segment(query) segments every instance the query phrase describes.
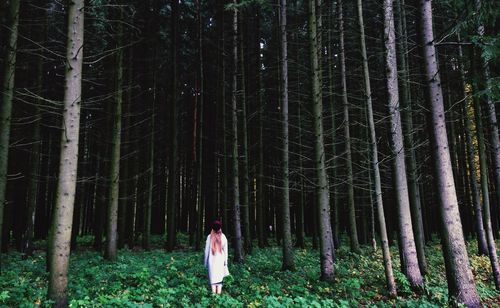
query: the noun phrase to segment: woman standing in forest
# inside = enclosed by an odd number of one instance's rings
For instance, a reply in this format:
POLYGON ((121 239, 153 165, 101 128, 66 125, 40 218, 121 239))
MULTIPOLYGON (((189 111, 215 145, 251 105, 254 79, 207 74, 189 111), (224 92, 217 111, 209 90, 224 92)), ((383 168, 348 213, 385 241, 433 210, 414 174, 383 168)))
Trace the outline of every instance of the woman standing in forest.
POLYGON ((207 237, 205 249, 204 262, 205 265, 208 269, 208 277, 212 292, 216 294, 220 294, 222 289, 222 282, 224 277, 229 275, 227 263, 228 258, 227 247, 227 240, 221 229, 221 221, 215 220, 212 224, 211 232, 207 237))

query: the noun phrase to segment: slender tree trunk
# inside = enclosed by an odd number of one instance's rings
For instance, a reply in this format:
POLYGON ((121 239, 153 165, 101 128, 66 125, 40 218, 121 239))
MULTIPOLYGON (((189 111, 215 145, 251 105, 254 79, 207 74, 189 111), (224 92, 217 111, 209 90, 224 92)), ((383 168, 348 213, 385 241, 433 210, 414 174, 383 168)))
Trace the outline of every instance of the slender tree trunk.
POLYGON ((343 7, 342 0, 338 0, 338 15, 340 44, 340 51, 341 81, 344 116, 344 130, 345 146, 347 177, 347 199, 349 227, 349 232, 351 251, 358 253, 360 252, 357 230, 356 219, 356 213, 354 201, 354 192, 353 175, 350 133, 349 110, 349 104, 347 94, 346 70, 344 36, 344 30, 343 7))
MULTIPOLYGON (((243 263, 243 250, 241 226, 240 215, 240 202, 238 160, 238 128, 237 105, 237 79, 238 57, 238 12, 235 7, 233 10, 233 21, 232 25, 233 29, 233 45, 232 47, 233 67, 231 101, 232 102, 231 109, 231 122, 232 126, 231 131, 231 150, 232 178, 233 215, 234 235, 235 239, 234 258, 235 263, 243 263)), ((237 5, 237 0, 233 0, 233 4, 237 5)))
POLYGON ((477 97, 474 101, 475 117, 477 136, 477 140, 479 151, 480 176, 482 195, 482 199, 484 207, 484 223, 487 241, 488 253, 492 269, 495 285, 497 289, 500 287, 500 270, 498 264, 498 260, 495 241, 493 237, 490 209, 490 195, 488 179, 488 171, 487 156, 484 137, 483 121, 480 103, 477 97))
POLYGON ((67 307, 68 303, 67 292, 71 233, 77 174, 79 129, 81 98, 84 22, 84 0, 74 0, 68 3, 68 32, 66 60, 65 83, 63 121, 61 139, 61 149, 56 202, 50 242, 51 251, 48 293, 49 299, 54 300, 54 307, 67 307))
POLYGON ((488 255, 488 250, 486 238, 483 221, 482 209, 480 195, 477 183, 477 171, 475 157, 476 157, 472 138, 471 123, 471 119, 469 113, 470 108, 469 104, 471 99, 467 90, 468 87, 466 81, 465 70, 462 63, 464 57, 462 48, 459 44, 460 70, 463 92, 464 90, 464 102, 462 106, 462 112, 464 120, 467 154, 469 168, 470 186, 472 197, 472 201, 474 209, 474 215, 478 246, 478 255, 488 255))
POLYGON ((149 156, 148 176, 147 199, 144 209, 143 218, 143 223, 144 229, 142 235, 142 247, 146 250, 150 250, 151 220, 152 209, 153 199, 154 175, 154 170, 155 166, 154 162, 155 156, 155 119, 156 115, 155 111, 156 93, 156 75, 157 74, 153 73, 153 90, 151 109, 150 133, 149 156))
POLYGON ((287 24, 287 5, 286 0, 280 0, 280 27, 281 49, 281 67, 281 117, 283 145, 282 148, 282 202, 281 206, 282 212, 282 218, 283 240, 282 246, 283 254, 283 259, 282 270, 294 270, 294 261, 290 221, 290 203, 289 180, 289 148, 288 105, 288 59, 287 36, 286 30, 287 24))
POLYGON ((412 104, 410 95, 409 74, 409 67, 407 61, 408 49, 407 42, 406 19, 404 8, 404 0, 397 0, 398 14, 399 16, 396 27, 401 40, 399 52, 397 53, 398 57, 401 85, 400 105, 403 107, 402 112, 404 125, 403 129, 404 137, 405 153, 407 156, 406 161, 408 165, 407 171, 408 187, 412 223, 419 266, 422 275, 425 275, 427 271, 427 264, 425 254, 425 238, 423 224, 421 205, 421 200, 418 185, 417 162, 415 152, 415 143, 413 139, 413 135, 414 131, 412 115, 412 104))
POLYGON ((198 118, 199 120, 198 130, 197 167, 197 185, 196 198, 198 218, 198 237, 196 240, 195 247, 199 251, 199 247, 204 230, 203 225, 203 205, 205 204, 203 194, 203 161, 204 131, 203 127, 204 123, 204 80, 203 75, 204 71, 203 64, 203 37, 202 26, 201 3, 200 5, 201 0, 197 0, 196 3, 197 8, 198 30, 198 50, 199 70, 198 74, 200 83, 199 88, 198 99, 199 106, 198 110, 199 114, 198 118))
POLYGON ((168 208, 167 221, 167 240, 166 247, 167 251, 172 251, 176 243, 176 208, 177 184, 178 178, 177 174, 178 156, 177 123, 178 114, 177 107, 178 96, 177 92, 178 74, 178 69, 177 67, 179 42, 178 27, 178 20, 179 22, 178 12, 179 0, 171 0, 172 10, 172 21, 171 19, 172 35, 172 86, 170 118, 170 141, 169 162, 168 171, 169 169, 168 185, 167 208, 168 208))
MULTIPOLYGON (((491 155, 494 166, 495 194, 496 192, 497 210, 499 209, 498 203, 500 203, 500 142, 498 122, 495 103, 493 100, 492 95, 487 91, 485 105, 489 122, 489 133, 491 148, 491 155)), ((487 89, 492 89, 493 86, 491 80, 490 82, 491 74, 489 64, 482 56, 481 58, 481 64, 483 76, 484 77, 487 89)), ((485 27, 481 22, 477 28, 477 33, 482 41, 485 31, 485 27)), ((482 4, 481 0, 474 0, 475 7, 477 12, 480 12, 482 4)), ((485 216, 486 214, 486 208, 485 210, 485 216)))
POLYGON ((241 116, 242 158, 241 166, 242 168, 242 182, 240 207, 242 208, 243 230, 244 248, 246 254, 251 254, 252 250, 252 238, 250 232, 249 205, 249 159, 247 123, 247 107, 246 84, 244 50, 243 37, 243 31, 240 31, 240 46, 241 88, 240 92, 241 94, 241 116))
POLYGON ((428 98, 431 105, 433 134, 435 147, 435 167, 443 228, 442 229, 442 238, 445 261, 445 266, 450 274, 448 282, 449 296, 468 307, 480 307, 481 305, 469 264, 469 260, 463 235, 457 201, 447 138, 443 99, 434 43, 431 0, 420 0, 420 19, 421 43, 423 50, 426 83, 428 87, 428 98))
MULTIPOLYGON (((9 26, 10 32, 8 36, 6 55, 4 61, 4 66, 2 92, 2 100, 0 106, 0 251, 3 246, 2 242, 3 236, 2 232, 3 228, 4 213, 4 209, 6 202, 6 194, 9 146, 11 123, 12 106, 14 90, 17 47, 18 31, 20 0, 11 0, 9 8, 9 26)), ((1 257, 0 259, 0 273, 1 271, 1 257)))
POLYGON ((324 138, 322 113, 323 109, 320 76, 321 72, 319 68, 318 49, 318 41, 316 9, 316 3, 322 0, 309 0, 309 5, 308 32, 310 47, 311 72, 312 94, 312 108, 314 132, 314 167, 316 178, 316 191, 317 207, 319 215, 320 247, 321 273, 321 279, 327 281, 332 281, 334 278, 334 246, 330 218, 330 211, 328 181, 325 162, 324 138))
POLYGON ((33 143, 31 152, 30 167, 30 175, 28 187, 26 225, 26 229, 24 239, 23 249, 26 256, 32 256, 34 247, 33 246, 33 241, 37 203, 38 191, 38 186, 40 177, 41 147, 41 122, 40 105, 43 86, 43 58, 39 56, 37 63, 37 77, 36 86, 38 98, 36 100, 34 107, 35 111, 34 115, 36 119, 33 125, 33 134, 32 141, 33 143))
POLYGON ((389 111, 391 120, 391 142, 394 159, 394 181, 397 204, 398 204, 398 216, 402 265, 404 265, 403 271, 410 283, 414 287, 423 287, 423 280, 419 266, 413 233, 410 209, 404 152, 403 137, 401 122, 397 73, 395 30, 393 10, 393 0, 384 0, 384 35, 386 51, 386 67, 389 111))
POLYGON ((264 191, 265 187, 264 180, 264 148, 263 131, 264 95, 264 91, 262 83, 262 71, 261 69, 262 65, 260 55, 260 10, 258 7, 257 18, 257 36, 258 40, 257 42, 258 66, 257 71, 258 103, 258 138, 258 156, 257 169, 258 167, 256 182, 257 180, 256 205, 256 215, 258 242, 258 246, 261 248, 265 247, 267 243, 267 238, 264 223, 264 204, 265 206, 264 197, 264 191))
POLYGON ((331 179, 331 203, 333 222, 333 232, 334 244, 337 250, 340 244, 339 237, 340 229, 338 215, 338 208, 339 206, 337 188, 337 153, 336 140, 337 136, 336 131, 336 116, 334 85, 334 74, 333 76, 334 68, 333 45, 333 39, 332 35, 334 22, 333 23, 334 15, 334 5, 332 4, 329 10, 329 22, 330 26, 328 30, 328 84, 329 90, 328 94, 329 100, 329 105, 331 120, 331 166, 330 164, 332 178, 331 179))
POLYGON ((361 51, 363 63, 363 70, 365 93, 367 116, 370 134, 371 156, 371 161, 373 170, 375 194, 377 209, 381 242, 384 264, 387 287, 390 296, 393 297, 397 296, 396 286, 392 268, 392 263, 388 240, 382 195, 382 187, 379 167, 378 152, 375 124, 372 105, 371 85, 370 81, 368 61, 366 49, 363 14, 362 0, 357 0, 357 9, 360 32, 361 51))
MULTIPOLYGON (((118 222, 118 207, 119 197, 120 175, 120 158, 122 118, 123 86, 123 34, 122 23, 119 22, 116 59, 115 84, 116 89, 113 113, 113 121, 112 134, 111 151, 109 185, 107 195, 107 213, 106 236, 106 247, 104 255, 105 259, 112 261, 116 260, 117 254, 118 234, 117 230, 118 222)), ((120 20, 123 20, 123 9, 120 7, 120 20)))

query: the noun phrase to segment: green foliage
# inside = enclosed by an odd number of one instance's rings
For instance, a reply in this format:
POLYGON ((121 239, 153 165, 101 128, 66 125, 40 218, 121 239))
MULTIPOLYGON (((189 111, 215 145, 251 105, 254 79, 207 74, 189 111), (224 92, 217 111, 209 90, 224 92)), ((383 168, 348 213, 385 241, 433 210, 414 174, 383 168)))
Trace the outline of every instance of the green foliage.
MULTIPOLYGON (((430 272, 426 279, 425 294, 416 295, 412 292, 406 279, 399 270, 399 262, 396 248, 392 252, 399 297, 395 299, 388 298, 385 289, 385 277, 380 249, 375 252, 367 248, 359 255, 351 254, 345 244, 337 252, 338 261, 335 265, 336 277, 333 283, 318 281, 320 273, 318 252, 310 249, 299 249, 295 252, 297 271, 281 271, 281 247, 261 249, 256 248, 254 254, 246 257, 246 263, 242 265, 229 264, 232 276, 224 279, 223 295, 212 295, 208 289, 206 270, 203 265, 201 252, 183 251, 167 253, 161 250, 145 251, 121 250, 115 263, 105 261, 100 254, 90 251, 80 251, 73 254, 71 258, 69 293, 71 307, 170 307, 174 306, 195 307, 348 307, 356 306, 379 307, 442 307, 448 305, 448 296, 442 254, 439 244, 432 244, 427 251, 430 272)), ((47 288, 47 277, 44 252, 37 251, 32 259, 21 260, 19 253, 7 253, 5 270, 0 278, 0 306, 30 307, 35 306, 49 307, 51 303, 45 299, 47 288)), ((500 294, 494 289, 488 257, 475 256, 475 244, 471 244, 471 263, 480 295, 485 303, 496 303, 500 298, 500 294)), ((161 243, 161 239, 153 238, 153 242, 161 243)), ((87 238, 82 238, 82 243, 88 242, 87 238)))

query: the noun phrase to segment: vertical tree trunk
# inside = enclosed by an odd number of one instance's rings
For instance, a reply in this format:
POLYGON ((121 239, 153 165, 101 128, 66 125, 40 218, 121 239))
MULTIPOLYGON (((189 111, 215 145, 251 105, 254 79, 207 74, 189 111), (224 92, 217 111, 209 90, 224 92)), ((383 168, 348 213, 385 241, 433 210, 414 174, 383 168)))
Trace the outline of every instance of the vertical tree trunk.
POLYGON ((400 111, 397 73, 396 54, 395 30, 393 10, 393 0, 384 0, 384 36, 386 52, 386 66, 388 97, 388 104, 391 121, 391 145, 394 158, 394 181, 396 197, 398 208, 398 216, 401 257, 404 273, 413 287, 419 287, 423 286, 423 279, 420 271, 415 244, 413 233, 407 182, 402 129, 400 111))
POLYGON ((178 12, 179 0, 171 0, 172 10, 171 22, 172 34, 172 86, 170 118, 170 140, 171 144, 169 154, 168 175, 167 209, 168 207, 167 222, 167 236, 166 251, 173 251, 176 241, 176 207, 177 185, 178 176, 177 175, 178 152, 177 129, 177 121, 178 115, 177 106, 178 96, 177 91, 178 75, 178 69, 177 67, 179 42, 178 27, 178 20, 179 22, 178 12))
MULTIPOLYGON (((494 165, 494 174, 496 198, 497 203, 500 203, 500 142, 498 122, 495 103, 493 100, 492 96, 487 90, 485 105, 489 122, 489 133, 491 148, 491 154, 494 165)), ((481 64, 483 76, 484 77, 487 89, 492 89, 492 84, 490 80, 491 75, 489 65, 487 61, 481 57, 481 64)), ((484 24, 480 23, 477 29, 477 33, 482 41, 485 31, 484 24)), ((480 12, 482 4, 480 0, 474 0, 475 7, 477 12, 480 12)), ((498 205, 496 207, 498 210, 498 205)), ((486 215, 486 208, 485 213, 486 215)))
POLYGON ((314 167, 316 178, 316 196, 319 222, 320 244, 321 279, 327 281, 332 281, 334 278, 334 246, 330 218, 330 211, 328 181, 325 162, 324 138, 322 113, 323 109, 320 76, 321 72, 319 66, 318 51, 316 5, 320 0, 309 0, 308 33, 310 48, 311 72, 312 94, 312 109, 314 132, 314 167))
POLYGON ((68 22, 64 101, 63 120, 61 139, 61 147, 59 171, 55 209, 50 240, 51 253, 48 293, 49 299, 54 300, 54 307, 67 307, 68 303, 67 293, 69 260, 73 210, 75 198, 78 158, 79 124, 80 118, 82 71, 84 23, 84 0, 74 0, 68 3, 68 22))
MULTIPOLYGON (((232 47, 233 67, 231 101, 231 122, 232 126, 231 131, 231 153, 232 175, 233 216, 234 234, 235 240, 234 259, 235 263, 243 263, 243 252, 242 237, 240 215, 240 202, 238 160, 238 128, 237 105, 237 79, 238 57, 238 12, 235 6, 233 10, 233 21, 232 25, 233 31, 233 45, 232 47)), ((233 4, 237 5, 237 0, 233 0, 233 4)))
POLYGON ((472 201, 474 209, 474 214, 476 231, 478 246, 478 255, 488 255, 488 250, 483 221, 482 209, 480 195, 477 183, 477 171, 475 159, 476 156, 472 139, 471 125, 471 121, 469 113, 470 108, 469 104, 471 100, 470 94, 467 91, 468 86, 466 80, 465 70, 463 66, 463 61, 464 57, 462 48, 459 44, 460 70, 464 100, 462 107, 462 112, 464 120, 467 153, 467 157, 469 168, 470 186, 472 197, 472 201))
POLYGON ((201 0, 197 0, 196 3, 197 8, 198 30, 198 49, 199 71, 198 73, 199 77, 199 93, 197 93, 199 100, 197 99, 199 103, 199 108, 197 108, 199 113, 198 120, 199 118, 198 132, 197 137, 198 135, 197 162, 197 183, 196 200, 199 218, 198 221, 198 237, 196 240, 195 246, 198 250, 204 232, 203 223, 203 207, 205 203, 204 197, 202 193, 203 191, 203 145, 204 131, 203 127, 204 123, 204 84, 203 72, 204 74, 203 65, 203 36, 202 27, 201 0))
MULTIPOLYGON (((8 36, 7 49, 4 61, 4 66, 2 92, 2 100, 0 106, 0 251, 3 246, 2 243, 3 236, 2 232, 3 228, 4 210, 6 199, 7 174, 11 119, 15 77, 18 32, 19 14, 20 0, 11 0, 9 8, 9 26, 10 32, 8 36)), ((1 270, 1 257, 0 259, 0 272, 1 270)))
POLYGON ((422 216, 421 201, 418 185, 417 163, 415 152, 415 143, 413 139, 413 135, 414 131, 412 115, 412 104, 410 95, 409 74, 409 67, 407 61, 408 50, 407 41, 406 20, 404 8, 404 0, 397 0, 398 14, 399 16, 396 27, 401 41, 398 56, 401 85, 401 93, 400 97, 404 124, 403 126, 405 153, 407 156, 406 162, 408 163, 407 173, 408 183, 408 190, 410 201, 410 209, 415 242, 420 271, 423 276, 427 271, 427 264, 425 254, 425 239, 422 216))
POLYGON ((333 20, 335 15, 333 11, 335 6, 332 4, 329 9, 329 18, 328 41, 328 89, 329 105, 331 120, 331 165, 330 163, 331 172, 331 203, 333 222, 333 234, 335 247, 338 249, 340 244, 339 238, 340 226, 339 227, 338 210, 339 206, 337 188, 337 153, 336 140, 337 136, 336 131, 336 116, 334 85, 334 74, 333 76, 334 68, 333 45, 333 39, 332 35, 334 24, 333 20))
POLYGON ((258 7, 257 18, 257 35, 258 41, 256 41, 258 58, 258 74, 257 78, 258 96, 258 125, 258 151, 258 156, 257 169, 258 167, 256 182, 257 180, 256 205, 256 215, 258 242, 258 246, 262 248, 267 245, 267 239, 264 222, 264 191, 265 187, 264 180, 264 150, 263 129, 264 95, 264 91, 262 83, 262 72, 261 68, 262 66, 260 54, 260 10, 258 7))
POLYGON ((154 174, 155 144, 155 120, 156 114, 155 110, 156 94, 156 75, 153 71, 153 83, 152 90, 153 92, 151 106, 150 136, 149 155, 148 162, 149 160, 148 173, 147 200, 144 207, 143 220, 143 225, 144 227, 142 235, 142 245, 143 249, 148 250, 150 249, 151 221, 152 208, 153 200, 154 174))
POLYGON ((241 115, 242 159, 242 182, 240 207, 242 208, 243 230, 244 247, 246 254, 251 254, 252 250, 252 238, 250 232, 249 205, 249 159, 247 123, 247 106, 246 87, 245 64, 243 36, 243 31, 240 31, 240 44, 241 90, 241 115))
POLYGON ((500 270, 498 264, 498 260, 495 241, 493 237, 490 209, 490 195, 488 179, 488 173, 487 156, 484 137, 482 113, 480 103, 477 98, 474 99, 474 103, 477 137, 477 141, 479 150, 480 176, 482 195, 482 199, 484 207, 484 223, 487 241, 488 253, 492 269, 495 285, 497 289, 500 287, 500 270))
POLYGON ((363 72, 365 92, 366 106, 368 123, 370 135, 371 155, 371 162, 373 170, 375 194, 379 225, 386 280, 388 293, 392 297, 397 296, 396 286, 392 268, 392 262, 389 248, 384 211, 382 195, 382 187, 379 167, 378 150, 375 126, 372 104, 371 85, 370 81, 368 61, 366 49, 363 14, 362 0, 357 0, 357 9, 360 33, 361 52, 363 63, 363 72))
POLYGON ((351 250, 356 253, 360 252, 357 230, 356 219, 356 213, 354 201, 354 190, 353 177, 350 132, 349 111, 349 105, 347 93, 345 53, 344 40, 344 30, 343 7, 342 0, 338 0, 338 16, 339 28, 340 50, 341 81, 343 105, 344 121, 344 131, 347 175, 347 198, 349 229, 349 234, 351 250))
POLYGON ((455 297, 458 302, 470 307, 480 307, 481 303, 475 286, 474 279, 469 264, 469 260, 463 235, 457 201, 447 138, 443 99, 434 43, 431 0, 420 0, 420 19, 421 43, 423 50, 426 83, 428 87, 428 99, 431 105, 432 119, 432 132, 434 139, 435 164, 438 190, 438 197, 440 202, 441 216, 443 226, 442 231, 442 238, 445 261, 445 266, 452 275, 448 281, 449 297, 455 297))
MULTIPOLYGON (((35 121, 33 124, 33 132, 32 141, 33 143, 31 151, 30 168, 30 175, 28 187, 26 223, 26 228, 24 238, 23 251, 26 256, 31 256, 33 253, 33 241, 37 203, 38 191, 38 185, 40 177, 41 147, 41 120, 42 122, 39 105, 40 104, 43 86, 43 58, 39 57, 37 62, 36 77, 37 75, 36 84, 36 92, 40 97, 37 98, 35 103, 34 110, 35 121)), ((45 26, 44 28, 41 36, 45 34, 45 26)))
POLYGON ((288 61, 287 38, 286 28, 287 24, 287 7, 286 0, 280 0, 280 17, 281 59, 281 113, 282 135, 283 140, 282 151, 282 205, 281 203, 282 215, 283 243, 282 242, 283 256, 282 270, 294 270, 294 259, 292 245, 292 241, 290 221, 289 169, 289 148, 288 105, 288 61))
MULTIPOLYGON (((118 204, 119 200, 120 172, 120 158, 121 138, 122 116, 123 88, 123 34, 122 23, 118 22, 118 34, 115 73, 115 84, 116 90, 113 113, 113 122, 111 148, 109 185, 107 195, 107 213, 106 236, 106 247, 104 255, 105 259, 112 261, 116 260, 117 254, 117 244, 118 235, 117 231, 118 221, 118 204)), ((121 7, 119 20, 123 20, 123 9, 121 7)))

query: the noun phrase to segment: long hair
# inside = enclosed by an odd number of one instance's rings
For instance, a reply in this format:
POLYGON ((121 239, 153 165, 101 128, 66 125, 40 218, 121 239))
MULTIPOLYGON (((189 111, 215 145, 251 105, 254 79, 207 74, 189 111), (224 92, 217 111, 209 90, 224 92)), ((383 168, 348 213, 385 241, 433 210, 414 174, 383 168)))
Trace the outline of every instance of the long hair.
POLYGON ((217 252, 222 252, 222 243, 221 245, 222 240, 221 239, 222 231, 220 228, 218 231, 212 230, 210 235, 212 255, 213 254, 215 254, 217 252))

